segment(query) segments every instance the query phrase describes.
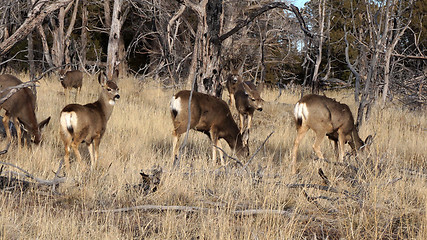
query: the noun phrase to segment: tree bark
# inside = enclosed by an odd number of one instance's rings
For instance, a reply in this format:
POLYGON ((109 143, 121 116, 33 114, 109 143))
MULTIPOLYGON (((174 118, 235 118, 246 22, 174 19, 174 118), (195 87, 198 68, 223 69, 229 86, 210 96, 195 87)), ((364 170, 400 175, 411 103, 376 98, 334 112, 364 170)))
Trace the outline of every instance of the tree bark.
POLYGON ((18 42, 26 37, 36 26, 41 24, 45 17, 60 8, 72 2, 72 0, 58 0, 53 2, 43 1, 38 1, 33 5, 33 9, 30 12, 27 18, 21 26, 9 37, 0 43, 0 56, 5 54, 18 42))
POLYGON ((219 77, 221 72, 220 61, 222 42, 247 25, 255 19, 259 15, 269 10, 276 8, 280 8, 293 11, 296 15, 304 32, 308 35, 310 35, 306 29, 305 24, 297 8, 293 6, 289 7, 286 3, 280 2, 268 3, 252 13, 244 20, 240 22, 233 28, 229 31, 221 35, 220 34, 222 26, 220 17, 222 13, 223 0, 202 0, 197 4, 190 0, 184 0, 184 4, 195 12, 198 18, 198 27, 194 46, 193 57, 188 82, 195 81, 197 91, 217 96, 221 96, 222 90, 219 77))
POLYGON ((118 58, 119 60, 119 45, 121 28, 122 26, 121 17, 123 17, 121 14, 121 8, 124 0, 115 0, 114 2, 113 9, 109 39, 107 55, 107 75, 108 79, 113 79, 113 74, 116 68, 119 63, 118 58))
POLYGON ((80 55, 81 67, 83 69, 85 69, 86 65, 87 43, 87 33, 88 15, 87 4, 87 0, 82 0, 82 16, 81 43, 80 55))

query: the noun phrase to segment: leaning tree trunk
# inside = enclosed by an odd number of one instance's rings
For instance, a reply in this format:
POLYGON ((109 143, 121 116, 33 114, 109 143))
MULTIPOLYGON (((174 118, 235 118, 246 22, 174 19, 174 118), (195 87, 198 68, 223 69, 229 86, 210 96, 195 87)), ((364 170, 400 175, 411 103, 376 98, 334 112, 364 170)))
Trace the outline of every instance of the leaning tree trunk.
POLYGON ((27 18, 21 26, 10 36, 0 43, 0 56, 5 54, 18 42, 26 37, 34 28, 42 23, 46 16, 47 16, 58 9, 72 2, 72 0, 58 0, 53 2, 47 1, 37 1, 33 6, 27 18))

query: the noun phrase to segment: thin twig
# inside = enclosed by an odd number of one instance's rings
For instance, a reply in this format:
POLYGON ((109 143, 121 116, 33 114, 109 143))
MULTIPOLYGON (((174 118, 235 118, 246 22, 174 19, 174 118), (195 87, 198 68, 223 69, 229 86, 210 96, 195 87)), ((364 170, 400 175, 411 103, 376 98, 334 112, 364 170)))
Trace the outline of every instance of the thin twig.
POLYGON ((265 144, 270 137, 271 137, 274 132, 273 130, 266 138, 264 141, 258 148, 251 157, 248 161, 244 166, 244 168, 248 168, 246 167, 251 163, 255 156, 261 149, 265 144))

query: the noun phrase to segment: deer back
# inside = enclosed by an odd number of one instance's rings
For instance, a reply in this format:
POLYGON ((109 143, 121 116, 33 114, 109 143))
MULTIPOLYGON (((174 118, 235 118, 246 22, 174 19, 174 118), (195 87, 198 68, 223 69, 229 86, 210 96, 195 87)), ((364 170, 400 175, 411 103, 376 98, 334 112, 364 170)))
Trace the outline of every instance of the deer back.
POLYGON ((63 69, 61 69, 59 73, 60 77, 61 85, 65 88, 82 88, 83 74, 81 71, 77 70, 67 71, 63 69))

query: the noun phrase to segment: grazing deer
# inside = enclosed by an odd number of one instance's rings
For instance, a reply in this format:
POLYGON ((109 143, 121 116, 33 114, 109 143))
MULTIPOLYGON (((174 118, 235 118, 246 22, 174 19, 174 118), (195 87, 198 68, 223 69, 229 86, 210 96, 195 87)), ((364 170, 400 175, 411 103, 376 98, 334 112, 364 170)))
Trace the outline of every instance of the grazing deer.
MULTIPOLYGON (((240 157, 248 156, 249 152, 248 146, 244 144, 244 138, 247 137, 241 134, 236 124, 226 103, 222 100, 206 94, 194 92, 192 96, 190 109, 191 113, 190 122, 190 129, 202 132, 208 135, 212 142, 213 143, 212 152, 213 161, 216 161, 216 156, 217 146, 219 146, 219 139, 223 138, 234 152, 240 157)), ((189 118, 188 107, 190 95, 190 91, 186 90, 183 90, 174 95, 170 102, 170 107, 172 119, 174 127, 173 133, 173 159, 176 160, 180 144, 180 138, 182 134, 186 132, 189 118)), ((222 152, 220 150, 221 164, 225 165, 222 152)))
MULTIPOLYGON (((353 116, 351 111, 347 105, 338 102, 333 99, 323 96, 311 94, 303 97, 295 104, 294 113, 297 131, 297 135, 294 143, 292 159, 293 163, 293 171, 296 172, 296 163, 298 146, 308 130, 311 129, 316 133, 316 139, 313 148, 318 158, 322 159, 324 158, 320 148, 321 143, 326 134, 333 142, 338 143, 339 151, 339 160, 342 161, 344 156, 344 144, 348 143, 354 151, 359 150, 365 143, 359 136, 355 126, 353 116)), ((370 135, 364 140, 368 142, 371 137, 370 135)))
MULTIPOLYGON (((38 124, 35 113, 36 99, 32 91, 27 87, 19 90, 4 102, 0 107, 5 110, 5 115, 2 119, 4 130, 7 136, 9 142, 12 142, 12 137, 10 123, 10 118, 14 125, 18 142, 18 146, 21 147, 22 134, 27 132, 25 139, 30 139, 32 135, 34 138, 33 142, 36 144, 40 143, 41 139, 41 129, 49 123, 50 117, 38 124)), ((3 91, 11 87, 15 87, 23 82, 14 76, 7 74, 0 75, 0 91, 3 91)), ((8 90, 0 94, 0 98, 4 97, 8 94, 8 90)))
POLYGON ((59 70, 60 81, 62 86, 63 86, 65 93, 66 99, 68 100, 69 91, 73 88, 77 89, 77 94, 76 92, 75 99, 76 99, 81 90, 83 78, 83 74, 81 71, 77 70, 68 71, 64 69, 59 70))
POLYGON ((106 125, 112 113, 116 100, 120 98, 119 89, 115 82, 108 81, 105 75, 101 73, 98 79, 102 87, 102 90, 97 101, 95 102, 84 105, 76 104, 70 104, 63 108, 60 114, 60 134, 65 147, 65 153, 64 160, 66 168, 69 169, 69 158, 71 147, 79 163, 81 163, 81 156, 78 149, 80 143, 85 142, 90 153, 91 167, 95 167, 98 157, 98 153, 100 141, 106 129, 106 125))
MULTIPOLYGON (((31 142, 31 135, 26 131, 22 125, 23 124, 20 124, 21 138, 21 144, 22 142, 24 146, 25 145, 30 142, 31 142)), ((8 126, 10 127, 8 127, 11 134, 12 138, 17 138, 18 134, 15 126, 10 120, 8 126)), ((44 120, 38 124, 38 128, 41 130, 48 124, 51 118, 52 117, 48 117, 48 118, 44 120)), ((0 136, 4 138, 8 137, 7 136, 7 133, 5 128, 3 124, 1 124, 0 127, 0 136)), ((0 121, 3 122, 3 118, 4 117, 0 116, 0 121)))

